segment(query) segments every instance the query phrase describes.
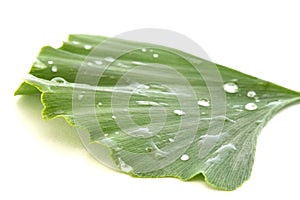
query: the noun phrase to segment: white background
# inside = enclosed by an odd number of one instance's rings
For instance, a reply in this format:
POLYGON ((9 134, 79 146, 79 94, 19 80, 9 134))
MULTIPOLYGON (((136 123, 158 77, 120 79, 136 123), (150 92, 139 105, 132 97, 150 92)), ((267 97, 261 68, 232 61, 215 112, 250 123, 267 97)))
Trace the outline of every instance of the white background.
POLYGON ((278 114, 264 129, 259 138, 255 163, 251 178, 240 188, 232 192, 219 191, 210 187, 201 179, 184 182, 173 178, 153 179, 143 179, 133 178, 106 168, 93 159, 82 146, 75 130, 60 118, 48 122, 41 119, 41 105, 37 97, 14 97, 13 94, 27 72, 42 46, 47 45, 59 46, 61 41, 66 39, 69 33, 84 33, 111 36, 137 28, 160 28, 169 29, 184 34, 202 46, 214 61, 279 84, 300 92, 299 65, 300 32, 299 27, 300 11, 296 1, 249 1, 248 3, 240 1, 183 1, 179 3, 175 1, 60 1, 35 1, 31 0, 21 1, 10 0, 0 2, 1 53, 0 103, 1 119, 0 158, 0 199, 153 199, 247 199, 276 198, 299 199, 300 161, 299 157, 300 125, 299 121, 300 105, 293 106, 278 114))

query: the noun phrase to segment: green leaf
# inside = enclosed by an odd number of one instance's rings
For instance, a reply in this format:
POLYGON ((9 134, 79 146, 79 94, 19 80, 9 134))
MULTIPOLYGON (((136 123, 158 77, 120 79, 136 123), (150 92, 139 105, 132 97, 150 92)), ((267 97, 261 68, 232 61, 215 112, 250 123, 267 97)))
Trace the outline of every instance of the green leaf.
POLYGON ((257 137, 264 126, 278 111, 289 105, 300 102, 300 93, 285 88, 194 56, 178 50, 162 46, 115 39, 108 39, 100 36, 80 35, 70 35, 69 41, 65 42, 61 48, 44 47, 31 68, 30 75, 15 93, 17 95, 29 95, 41 92, 41 100, 44 106, 43 118, 50 119, 57 117, 64 117, 69 123, 89 132, 91 144, 99 143, 106 146, 110 149, 112 158, 118 168, 125 173, 138 177, 176 177, 187 181, 199 174, 204 174, 206 182, 215 187, 226 190, 234 190, 250 177, 254 160, 257 137))

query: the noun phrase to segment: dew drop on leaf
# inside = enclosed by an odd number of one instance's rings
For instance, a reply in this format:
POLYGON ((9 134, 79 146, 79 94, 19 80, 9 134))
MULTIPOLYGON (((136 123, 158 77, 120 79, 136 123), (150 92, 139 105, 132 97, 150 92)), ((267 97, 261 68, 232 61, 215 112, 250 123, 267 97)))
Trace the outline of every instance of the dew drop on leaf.
POLYGON ((57 66, 53 65, 55 66, 52 66, 51 71, 55 73, 55 72, 59 71, 58 70, 57 66))
POLYGON ((228 93, 237 93, 238 91, 238 87, 235 83, 229 82, 230 83, 225 83, 223 86, 224 90, 228 93))
POLYGON ((197 104, 200 106, 206 107, 210 106, 210 101, 209 100, 205 98, 200 98, 202 99, 198 100, 197 104))
POLYGON ((90 45, 84 45, 84 49, 88 50, 92 49, 92 46, 90 45))
POLYGON ((157 54, 153 54, 154 59, 155 58, 158 58, 160 56, 157 54))
POLYGON ((55 77, 52 79, 50 80, 52 81, 59 84, 65 84, 68 82, 66 80, 60 77, 55 77))
POLYGON ((185 161, 189 160, 189 156, 187 154, 183 154, 180 159, 183 161, 185 161))
POLYGON ((105 57, 104 60, 110 62, 114 62, 115 59, 114 58, 109 56, 110 57, 105 57))
POLYGON ((252 98, 254 98, 256 96, 256 92, 254 91, 250 91, 247 93, 247 97, 252 98))
POLYGON ((255 110, 259 107, 254 103, 249 103, 245 105, 245 109, 251 111, 255 110))
POLYGON ((173 110, 174 114, 181 116, 186 114, 184 111, 180 110, 174 110, 174 112, 173 110))

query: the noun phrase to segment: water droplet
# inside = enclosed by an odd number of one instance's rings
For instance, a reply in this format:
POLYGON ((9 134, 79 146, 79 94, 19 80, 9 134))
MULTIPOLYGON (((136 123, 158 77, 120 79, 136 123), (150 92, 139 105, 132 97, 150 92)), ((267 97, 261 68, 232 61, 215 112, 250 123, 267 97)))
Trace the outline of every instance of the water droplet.
POLYGON ((55 63, 51 60, 49 60, 48 63, 50 65, 54 64, 55 63))
POLYGON ((104 62, 101 62, 103 61, 98 60, 94 61, 96 63, 94 64, 100 65, 104 62))
POLYGON ((68 82, 66 80, 60 77, 55 77, 52 79, 50 80, 59 84, 65 84, 68 82))
POLYGON ((245 105, 245 109, 251 111, 255 110, 259 107, 254 103, 249 103, 245 105))
POLYGON ((114 119, 118 118, 117 117, 113 115, 111 118, 114 119))
POLYGON ((256 96, 256 92, 254 91, 248 91, 247 96, 247 97, 252 98, 254 98, 256 96))
POLYGON ((102 103, 100 102, 97 103, 98 106, 102 106, 102 103))
POLYGON ((82 100, 84 96, 83 94, 79 94, 78 96, 78 100, 82 100))
POLYGON ((110 57, 105 57, 104 60, 108 62, 114 62, 116 60, 114 58, 109 56, 110 57))
POLYGON ((139 105, 150 106, 158 106, 159 104, 155 102, 151 101, 137 101, 135 102, 139 105))
POLYGON ((184 111, 180 110, 174 110, 173 113, 177 115, 181 116, 186 114, 184 111))
POLYGON ((119 134, 119 131, 116 131, 115 134, 119 134))
POLYGON ((260 102, 260 101, 259 97, 254 97, 255 101, 256 102, 260 102))
POLYGON ((158 54, 154 53, 153 56, 154 58, 158 58, 160 56, 158 54))
POLYGON ((52 66, 51 71, 55 73, 55 72, 59 71, 58 70, 57 66, 53 65, 55 66, 52 66))
POLYGON ((92 46, 90 45, 84 45, 84 47, 87 51, 88 50, 92 49, 92 46))
POLYGON ((172 143, 175 142, 175 139, 171 138, 168 139, 170 143, 171 141, 172 143))
POLYGON ((264 120, 258 120, 254 123, 259 124, 260 124, 264 122, 264 120))
POLYGON ((106 137, 110 134, 104 134, 104 137, 106 137))
POLYGON ((223 151, 236 150, 237 150, 235 146, 236 145, 230 144, 225 144, 227 145, 223 145, 215 152, 218 153, 219 153, 223 151))
POLYGON ((237 93, 238 91, 238 86, 234 83, 230 82, 223 85, 224 90, 228 93, 237 93))
POLYGON ((132 64, 139 65, 146 65, 146 63, 144 63, 136 61, 132 61, 132 64))
POLYGON ((197 101, 199 102, 197 102, 199 106, 207 107, 211 105, 210 104, 209 100, 205 98, 201 98, 201 99, 197 101))
POLYGON ((180 159, 183 161, 185 161, 189 160, 189 156, 187 154, 183 154, 180 159))
POLYGON ((72 43, 78 45, 80 43, 77 41, 72 41, 72 43))
POLYGON ((93 66, 93 63, 92 62, 88 62, 87 65, 89 66, 93 66))
POLYGON ((270 102, 266 105, 269 106, 273 106, 278 105, 283 102, 280 100, 276 101, 270 102))
POLYGON ((146 48, 142 48, 141 50, 142 52, 146 52, 148 50, 146 48))
POLYGON ((121 170, 121 171, 129 173, 127 172, 129 172, 133 170, 133 168, 125 163, 120 157, 119 160, 119 166, 121 170))

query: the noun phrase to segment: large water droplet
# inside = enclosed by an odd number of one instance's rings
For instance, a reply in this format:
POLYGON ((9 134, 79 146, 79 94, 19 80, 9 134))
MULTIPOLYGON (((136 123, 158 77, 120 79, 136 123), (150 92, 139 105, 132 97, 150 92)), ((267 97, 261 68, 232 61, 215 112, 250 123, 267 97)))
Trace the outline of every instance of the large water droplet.
POLYGON ((55 66, 52 66, 51 71, 55 73, 59 70, 58 69, 57 66, 53 65, 55 66))
POLYGON ((205 98, 200 98, 202 99, 199 99, 197 103, 198 103, 199 106, 207 107, 210 106, 210 101, 209 100, 205 98))
POLYGON ((223 86, 224 90, 228 93, 237 93, 238 91, 238 87, 235 83, 229 82, 230 83, 225 83, 223 86))
POLYGON ((183 154, 180 159, 183 161, 185 161, 189 160, 189 156, 187 154, 183 154))
POLYGON ((174 110, 173 113, 177 115, 181 116, 186 114, 184 111, 180 110, 174 110))
POLYGON ((254 98, 256 96, 256 92, 254 91, 248 91, 247 96, 247 97, 252 98, 254 98))
POLYGON ((251 111, 255 110, 259 107, 254 103, 249 103, 245 105, 245 109, 251 111))

